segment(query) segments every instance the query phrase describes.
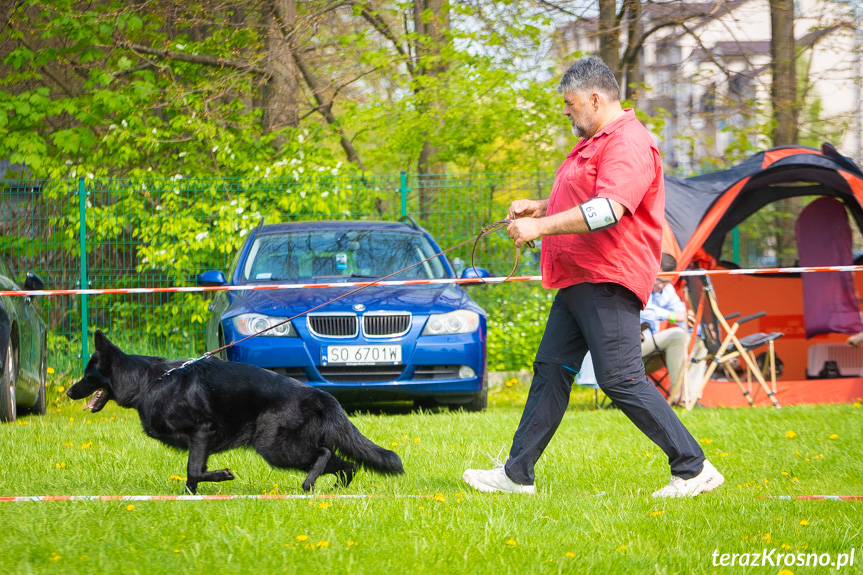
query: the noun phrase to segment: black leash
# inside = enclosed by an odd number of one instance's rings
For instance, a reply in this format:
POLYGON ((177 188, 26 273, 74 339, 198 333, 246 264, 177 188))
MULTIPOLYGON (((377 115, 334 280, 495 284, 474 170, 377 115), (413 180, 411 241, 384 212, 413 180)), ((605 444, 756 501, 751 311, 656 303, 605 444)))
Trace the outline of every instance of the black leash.
MULTIPOLYGON (((471 253, 471 266, 481 283, 499 283, 500 279, 493 282, 487 282, 478 274, 475 264, 475 254, 479 240, 487 236, 503 227, 508 226, 511 220, 501 220, 483 227, 478 235, 424 259, 416 263, 354 289, 348 292, 291 317, 262 330, 208 352, 197 358, 190 359, 179 366, 170 369, 153 381, 158 381, 174 372, 207 358, 215 355, 235 345, 283 325, 293 320, 358 292, 420 265, 428 261, 473 242, 471 253)), ((507 281, 516 273, 520 260, 520 249, 516 246, 515 261, 511 271, 503 281, 507 281)), ((527 247, 534 248, 534 242, 526 242, 527 247)))

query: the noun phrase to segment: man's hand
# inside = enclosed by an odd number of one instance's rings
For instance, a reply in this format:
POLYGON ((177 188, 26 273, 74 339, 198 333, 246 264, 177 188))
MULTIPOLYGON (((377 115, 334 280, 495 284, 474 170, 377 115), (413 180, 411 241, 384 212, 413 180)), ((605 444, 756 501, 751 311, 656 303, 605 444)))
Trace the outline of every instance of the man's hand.
POLYGON ((512 220, 523 218, 536 218, 544 216, 546 212, 548 201, 538 200, 521 199, 513 201, 510 206, 509 211, 507 215, 507 219, 512 220))
POLYGON ((516 246, 521 247, 524 243, 538 239, 542 236, 543 225, 542 220, 531 218, 514 219, 507 227, 507 233, 513 239, 516 246))
POLYGON ((693 329, 695 327, 696 323, 696 317, 695 313, 691 310, 687 310, 687 326, 689 329, 693 329))

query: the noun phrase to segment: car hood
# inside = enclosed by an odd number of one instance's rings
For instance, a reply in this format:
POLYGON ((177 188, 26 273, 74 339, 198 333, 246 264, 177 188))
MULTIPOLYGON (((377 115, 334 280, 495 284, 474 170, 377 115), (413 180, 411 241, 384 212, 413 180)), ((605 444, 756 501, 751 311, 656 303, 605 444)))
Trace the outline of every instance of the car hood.
MULTIPOLYGON (((467 295, 464 291, 452 285, 436 286, 371 286, 314 311, 321 312, 392 311, 409 311, 413 313, 443 313, 457 309, 470 309, 484 315, 483 311, 467 295), (356 310, 352 307, 358 304, 365 306, 365 310, 356 310)), ((227 318, 246 313, 260 313, 268 315, 288 317, 308 311, 354 289, 350 287, 338 288, 321 288, 270 290, 256 290, 228 292, 232 302, 222 317, 227 318)))

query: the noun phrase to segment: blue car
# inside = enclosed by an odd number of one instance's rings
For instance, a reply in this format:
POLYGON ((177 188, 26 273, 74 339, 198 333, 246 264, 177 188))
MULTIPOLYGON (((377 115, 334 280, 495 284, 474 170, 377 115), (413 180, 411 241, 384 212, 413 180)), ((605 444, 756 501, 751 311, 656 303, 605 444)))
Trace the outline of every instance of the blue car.
MULTIPOLYGON (((207 328, 207 347, 211 350, 238 341, 225 351, 222 358, 259 366, 326 390, 343 401, 363 403, 407 399, 424 408, 441 404, 472 411, 483 411, 487 406, 486 313, 456 284, 371 286, 243 342, 239 340, 355 289, 351 287, 270 290, 216 291, 207 328)), ((227 278, 221 271, 206 271, 198 276, 198 285, 209 286, 301 283, 305 284, 374 281, 442 251, 430 235, 408 218, 407 223, 367 221, 304 222, 257 226, 240 249, 227 278)), ((392 280, 437 279, 453 278, 457 275, 444 255, 395 276, 392 280)), ((463 276, 473 275, 472 267, 463 276)))

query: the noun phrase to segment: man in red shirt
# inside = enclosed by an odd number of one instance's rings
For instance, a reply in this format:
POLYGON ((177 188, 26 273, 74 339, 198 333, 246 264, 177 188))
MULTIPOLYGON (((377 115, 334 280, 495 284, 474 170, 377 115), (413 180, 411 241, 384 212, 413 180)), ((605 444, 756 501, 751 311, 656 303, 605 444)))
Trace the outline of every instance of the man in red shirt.
POLYGON ((656 497, 694 496, 718 487, 724 480, 654 386, 646 378, 641 357, 639 312, 648 300, 659 267, 664 205, 664 185, 660 154, 652 138, 630 109, 621 108, 619 87, 610 69, 596 56, 580 59, 565 72, 558 89, 564 96, 564 112, 580 140, 558 170, 549 200, 516 200, 510 205, 508 233, 517 246, 542 237, 541 263, 544 288, 558 289, 534 363, 534 376, 521 421, 513 439, 508 461, 489 470, 467 470, 462 478, 479 491, 534 493, 535 465, 559 425, 568 403, 572 382, 587 351, 591 350, 598 384, 619 409, 668 455, 672 475, 670 483, 652 495, 656 497))

